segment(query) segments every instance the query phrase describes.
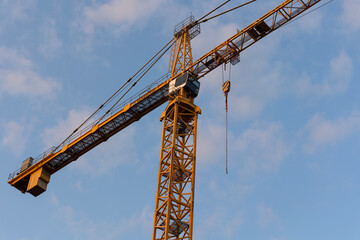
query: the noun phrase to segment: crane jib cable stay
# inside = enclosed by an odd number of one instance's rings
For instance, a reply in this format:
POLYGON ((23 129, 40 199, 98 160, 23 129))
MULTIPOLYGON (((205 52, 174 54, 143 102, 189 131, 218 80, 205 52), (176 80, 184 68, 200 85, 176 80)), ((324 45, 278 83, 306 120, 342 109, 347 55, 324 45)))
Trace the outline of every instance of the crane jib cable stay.
MULTIPOLYGON (((163 104, 167 102, 167 106, 161 117, 163 124, 154 217, 153 232, 153 240, 169 240, 182 239, 191 240, 193 236, 193 225, 196 153, 197 125, 198 116, 201 112, 200 108, 193 103, 198 94, 200 85, 199 80, 216 68, 228 63, 236 64, 239 60, 240 53, 274 31, 292 21, 321 0, 287 0, 282 3, 246 27, 231 36, 195 61, 192 58, 190 40, 198 34, 200 29, 196 27, 202 23, 240 7, 236 7, 208 18, 208 16, 230 1, 227 1, 197 21, 183 22, 181 29, 177 29, 172 40, 167 44, 132 77, 127 81, 78 128, 74 130, 72 135, 56 148, 52 148, 40 155, 35 159, 29 158, 24 161, 19 169, 9 174, 8 184, 24 193, 28 192, 36 197, 46 191, 50 176, 77 159, 95 147, 163 104), (170 48, 171 75, 167 74, 137 94, 124 101, 124 97, 170 48), (101 118, 79 132, 79 129, 111 102, 113 103, 101 118)), ((227 98, 230 88, 230 82, 224 82, 225 106, 227 112, 227 98)))
MULTIPOLYGON (((172 45, 168 46, 170 42, 174 41, 172 40, 167 44, 165 45, 163 49, 160 50, 154 57, 158 55, 160 52, 161 51, 163 51, 160 55, 158 58, 156 58, 154 62, 150 64, 150 65, 141 75, 136 81, 134 81, 130 88, 113 104, 110 108, 97 122, 97 123, 101 122, 102 119, 118 104, 125 96, 144 76, 164 55, 171 47, 171 46, 172 45), (167 47, 166 50, 165 48, 166 47, 167 47), (162 50, 164 50, 165 49, 165 51, 162 50)), ((150 59, 153 60, 154 58, 150 59)))
POLYGON ((225 14, 242 7, 247 5, 256 1, 257 0, 252 0, 245 3, 239 5, 235 7, 220 13, 211 17, 207 18, 204 18, 222 6, 231 1, 229 0, 225 2, 218 7, 213 10, 198 20, 197 23, 202 23, 225 14))
POLYGON ((96 120, 96 123, 99 123, 126 95, 142 78, 158 61, 168 51, 170 47, 167 47, 172 43, 174 39, 172 39, 161 49, 146 63, 131 77, 116 91, 102 104, 100 105, 96 111, 95 111, 83 122, 64 140, 53 150, 55 151, 61 146, 70 138, 83 126, 104 107, 116 97, 124 88, 126 86, 135 79, 136 76, 144 70, 145 71, 141 75, 121 97, 113 104, 111 108, 106 111, 106 113, 96 120), (160 54, 160 56, 156 59, 155 58, 160 54), (154 59, 156 60, 153 63, 151 63, 154 59))

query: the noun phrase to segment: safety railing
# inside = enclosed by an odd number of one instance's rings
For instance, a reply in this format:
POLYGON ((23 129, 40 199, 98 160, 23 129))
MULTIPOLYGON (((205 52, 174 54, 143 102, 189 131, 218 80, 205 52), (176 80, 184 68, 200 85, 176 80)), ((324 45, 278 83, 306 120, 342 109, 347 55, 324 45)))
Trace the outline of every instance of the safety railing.
MULTIPOLYGON (((123 109, 126 105, 135 101, 146 95, 149 91, 157 86, 166 80, 170 77, 170 73, 167 73, 152 83, 133 95, 117 105, 108 113, 106 115, 102 116, 83 128, 79 131, 71 136, 67 140, 57 147, 54 146, 48 149, 35 158, 32 163, 31 166, 35 164, 49 155, 54 154, 61 150, 65 146, 72 142, 90 130, 96 125, 100 124, 104 121, 116 114, 119 110, 123 109)), ((21 168, 20 168, 15 171, 9 174, 8 181, 9 181, 15 177, 20 174, 21 168)))

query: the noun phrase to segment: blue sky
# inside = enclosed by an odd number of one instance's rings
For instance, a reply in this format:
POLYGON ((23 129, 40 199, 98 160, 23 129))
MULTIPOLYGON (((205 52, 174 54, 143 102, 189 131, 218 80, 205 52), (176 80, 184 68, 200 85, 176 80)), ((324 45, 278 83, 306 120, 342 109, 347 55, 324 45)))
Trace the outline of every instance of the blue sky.
MULTIPOLYGON (((160 115, 166 106, 160 107, 67 167, 53 175, 45 193, 36 198, 29 194, 24 195, 6 183, 10 172, 20 167, 22 161, 30 156, 36 156, 48 148, 59 143, 158 50, 171 39, 174 26, 192 13, 198 18, 222 2, 218 1, 134 0, 78 1, 0 0, 0 148, 1 158, 0 239, 28 240, 59 239, 151 239, 161 133, 160 115)), ((229 175, 225 175, 225 124, 224 99, 221 89, 221 68, 201 79, 200 94, 196 101, 203 114, 199 116, 194 235, 196 239, 239 239, 270 240, 337 239, 358 240, 360 235, 359 181, 360 127, 359 63, 360 59, 360 2, 356 0, 335 0, 329 4, 273 33, 242 53, 240 63, 231 67, 232 88, 229 97, 229 175)), ((254 4, 203 24, 201 34, 191 42, 195 60, 281 2, 259 0, 254 4)), ((161 76, 167 72, 168 58, 164 58, 150 76, 161 76)), ((228 7, 234 7, 239 1, 232 1, 228 7)), ((143 85, 151 84, 151 79, 146 79, 143 85)))

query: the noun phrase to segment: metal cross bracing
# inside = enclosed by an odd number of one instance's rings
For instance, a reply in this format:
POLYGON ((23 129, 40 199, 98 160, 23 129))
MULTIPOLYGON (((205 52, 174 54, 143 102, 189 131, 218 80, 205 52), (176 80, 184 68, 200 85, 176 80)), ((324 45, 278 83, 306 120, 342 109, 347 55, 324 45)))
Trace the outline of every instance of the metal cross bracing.
POLYGON ((272 32, 278 29, 288 23, 296 17, 317 3, 322 0, 287 0, 248 26, 239 31, 224 42, 195 61, 186 71, 192 72, 192 73, 200 78, 219 66, 224 63, 232 62, 235 65, 239 60, 239 54, 246 49, 272 32))
POLYGON ((161 119, 163 123, 162 142, 161 146, 159 168, 154 220, 153 240, 168 239, 192 239, 192 224, 194 204, 195 170, 197 117, 200 112, 200 108, 194 105, 191 100, 180 96, 174 99, 165 110, 161 119))
POLYGON ((322 0, 287 0, 248 26, 238 32, 194 62, 192 60, 190 39, 200 32, 199 23, 191 18, 181 24, 182 29, 175 31, 170 63, 171 76, 167 75, 147 88, 134 98, 130 99, 111 113, 105 119, 90 125, 77 135, 67 141, 58 148, 52 148, 38 157, 35 162, 24 160, 25 166, 9 175, 9 183, 24 193, 29 192, 35 196, 45 191, 51 175, 107 139, 139 119, 159 106, 168 101, 169 103, 161 118, 163 122, 163 129, 159 167, 153 234, 153 240, 186 239, 192 240, 192 228, 194 208, 194 194, 196 151, 196 137, 197 117, 201 110, 193 103, 197 94, 186 92, 186 87, 191 91, 197 79, 201 78, 222 64, 230 62, 236 64, 239 60, 240 53, 272 32, 289 23, 296 17, 322 0), (191 76, 193 86, 188 85, 179 90, 175 80, 191 79, 180 76, 191 76), (170 87, 174 87, 174 91, 170 92, 170 87))
POLYGON ((114 114, 109 118, 98 124, 91 125, 91 127, 86 128, 84 133, 80 133, 78 137, 65 143, 61 148, 54 152, 54 147, 45 153, 41 155, 42 158, 24 171, 17 170, 9 175, 9 183, 18 189, 22 192, 26 192, 30 175, 40 168, 46 168, 51 175, 56 172, 71 162, 77 160, 82 155, 106 140, 132 123, 139 120, 140 118, 167 101, 168 89, 168 85, 166 81, 150 90, 147 90, 144 95, 126 105, 124 108, 114 114))
POLYGON ((191 16, 183 21, 175 27, 174 36, 174 42, 172 46, 169 66, 169 70, 172 77, 184 71, 187 67, 191 67, 193 63, 192 53, 191 49, 190 40, 194 38, 200 34, 200 25, 196 23, 194 18, 191 14, 191 16))
MULTIPOLYGON (((111 116, 100 125, 92 126, 75 139, 63 146, 61 150, 53 151, 53 149, 41 155, 34 164, 21 173, 19 169, 9 175, 9 183, 17 188, 22 192, 26 192, 26 186, 29 176, 38 169, 45 166, 53 173, 57 171, 94 147, 100 143, 105 141, 111 136, 149 112, 167 101, 167 95, 168 83, 179 75, 174 71, 172 77, 163 80, 163 82, 142 94, 137 100, 130 101, 130 105, 128 105, 111 116), (91 131, 98 128, 96 133, 91 131)), ((185 71, 191 72, 198 78, 203 77, 217 67, 224 63, 231 62, 236 63, 241 52, 270 33, 284 25, 309 8, 321 0, 287 0, 251 24, 235 34, 193 63, 186 67, 185 71)), ((196 24, 184 26, 189 30, 189 26, 196 26, 196 24)), ((188 44, 187 40, 182 43, 188 44)))
MULTIPOLYGON (((154 219, 153 232, 153 240, 187 239, 192 240, 192 224, 194 204, 195 169, 197 117, 200 112, 199 108, 193 104, 194 99, 183 87, 180 91, 175 90, 168 96, 174 99, 170 100, 166 109, 160 118, 163 122, 162 139, 160 155, 157 190, 156 195, 154 219)), ((171 76, 173 77, 178 74, 184 74, 187 67, 191 66, 193 62, 191 53, 190 34, 190 27, 193 22, 189 22, 180 33, 175 30, 175 43, 173 47, 170 60, 171 65, 171 76)))
POLYGON ((191 48, 186 47, 191 45, 190 44, 190 35, 188 31, 182 35, 178 38, 176 38, 175 42, 172 47, 171 55, 170 59, 172 60, 170 61, 171 67, 171 76, 174 76, 184 71, 184 66, 191 66, 192 64, 192 57, 191 48))
MULTIPOLYGON (((61 150, 57 149, 51 149, 40 156, 32 166, 21 172, 17 170, 9 175, 9 183, 19 189, 20 191, 25 192, 27 183, 30 175, 38 169, 44 166, 49 168, 50 173, 54 173, 80 156, 107 139, 141 117, 167 101, 168 83, 179 75, 178 70, 173 72, 173 76, 165 79, 155 87, 149 89, 138 98, 132 101, 122 109, 112 115, 102 123, 91 127, 76 138, 66 143, 61 150)), ((231 62, 236 63, 241 52, 273 31, 288 23, 297 16, 322 0, 287 0, 251 24, 235 34, 191 64, 187 61, 184 71, 188 71, 199 78, 203 77, 217 67, 224 63, 231 62)), ((195 24, 191 24, 184 27, 189 31, 189 26, 198 26, 195 24)), ((191 54, 191 50, 185 53, 185 55, 191 54)), ((188 44, 187 40, 182 42, 188 44)))

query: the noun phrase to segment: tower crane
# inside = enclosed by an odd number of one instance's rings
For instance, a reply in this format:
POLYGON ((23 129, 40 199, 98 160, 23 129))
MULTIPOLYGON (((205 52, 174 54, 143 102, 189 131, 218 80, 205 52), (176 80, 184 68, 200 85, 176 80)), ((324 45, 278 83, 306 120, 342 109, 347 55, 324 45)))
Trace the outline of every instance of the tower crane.
MULTIPOLYGON (((46 191, 51 175, 58 171, 84 154, 131 124, 139 120, 144 116, 164 103, 169 102, 161 117, 163 125, 155 205, 155 209, 152 239, 192 239, 193 231, 194 198, 195 176, 197 125, 198 114, 202 111, 193 103, 198 94, 200 85, 199 79, 218 67, 229 62, 234 65, 239 62, 240 53, 269 34, 285 25, 317 3, 322 0, 286 0, 279 5, 208 52, 193 62, 192 51, 190 41, 200 33, 200 24, 211 18, 203 18, 196 20, 191 16, 175 27, 174 38, 169 42, 171 45, 170 72, 142 91, 116 107, 108 110, 104 116, 85 127, 80 131, 75 130, 73 134, 62 142, 58 147, 52 147, 34 159, 30 157, 23 162, 21 168, 9 174, 8 183, 23 193, 29 192, 35 197, 46 191)), ((132 81, 131 77, 127 83, 132 81)), ((137 83, 133 82, 133 86, 137 83)))

